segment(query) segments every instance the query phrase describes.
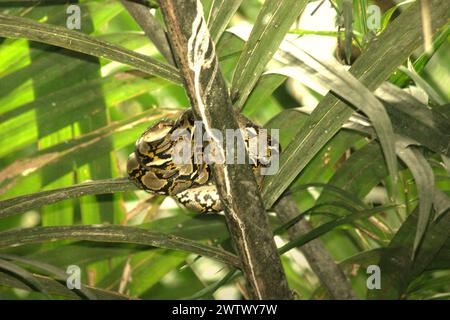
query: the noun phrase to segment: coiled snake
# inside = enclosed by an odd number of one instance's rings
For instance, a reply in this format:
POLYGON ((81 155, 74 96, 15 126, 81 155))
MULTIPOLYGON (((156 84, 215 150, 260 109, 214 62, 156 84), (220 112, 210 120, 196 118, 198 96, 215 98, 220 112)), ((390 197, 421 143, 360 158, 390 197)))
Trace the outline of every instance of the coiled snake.
MULTIPOLYGON (((179 163, 173 160, 174 150, 179 149, 179 144, 187 141, 175 136, 177 129, 185 130, 186 134, 192 138, 197 125, 194 120, 192 109, 187 109, 175 120, 163 120, 150 127, 137 139, 134 152, 130 154, 127 163, 127 171, 130 178, 139 188, 151 193, 173 196, 178 202, 190 209, 200 212, 218 212, 222 210, 219 196, 211 172, 211 167, 204 161, 195 161, 193 151, 187 156, 185 161, 179 163)), ((257 138, 261 128, 239 113, 237 118, 245 145, 249 153, 249 159, 258 182, 261 187, 262 178, 260 174, 260 168, 270 166, 270 155, 278 151, 278 146, 272 148, 271 137, 267 134, 267 149, 264 155, 252 153, 249 149, 251 139, 257 138)), ((194 151, 194 138, 189 141, 194 151)), ((203 151, 207 142, 200 146, 203 151)))

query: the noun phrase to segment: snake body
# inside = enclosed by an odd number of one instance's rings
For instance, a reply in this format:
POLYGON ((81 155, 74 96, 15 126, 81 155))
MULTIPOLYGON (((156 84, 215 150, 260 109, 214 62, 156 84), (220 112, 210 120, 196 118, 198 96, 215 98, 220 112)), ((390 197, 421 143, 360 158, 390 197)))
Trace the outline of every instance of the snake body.
MULTIPOLYGON (((181 114, 176 120, 163 120, 146 129, 137 140, 135 144, 135 151, 129 155, 127 163, 127 171, 130 178, 139 188, 151 193, 166 195, 174 197, 181 204, 198 212, 222 212, 221 202, 211 172, 211 166, 204 162, 196 163, 193 152, 187 157, 188 161, 177 163, 173 158, 174 150, 179 147, 179 143, 187 142, 180 137, 173 139, 177 129, 185 130, 188 136, 192 137, 195 129, 195 124, 192 110, 188 109, 181 114)), ((261 128, 253 123, 244 116, 239 114, 237 118, 245 144, 248 150, 250 140, 258 134, 261 128)), ((261 185, 262 178, 259 172, 260 168, 270 164, 265 162, 257 155, 249 154, 250 161, 259 185, 261 185)), ((270 156, 274 150, 268 148, 266 156, 270 156)), ((194 139, 190 139, 192 151, 194 147, 194 139)), ((206 147, 206 141, 201 147, 206 147)), ((268 137, 270 147, 270 136, 268 137)))

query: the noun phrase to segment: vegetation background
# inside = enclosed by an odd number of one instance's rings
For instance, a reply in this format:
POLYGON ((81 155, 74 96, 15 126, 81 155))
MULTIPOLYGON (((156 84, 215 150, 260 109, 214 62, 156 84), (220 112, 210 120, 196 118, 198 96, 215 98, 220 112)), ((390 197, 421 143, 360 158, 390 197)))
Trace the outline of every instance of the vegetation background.
MULTIPOLYGON (((262 194, 289 287, 298 299, 448 299, 450 295, 450 104, 450 52, 449 1, 405 1, 201 0, 225 81, 234 97, 234 106, 258 124, 279 129, 282 151, 279 174, 266 178, 262 194), (381 289, 367 290, 368 268, 371 264, 381 267, 381 289)), ((240 299, 252 296, 240 271, 224 215, 199 215, 177 206, 174 200, 136 190, 126 178, 126 160, 138 136, 149 126, 190 106, 164 37, 160 38, 165 22, 157 1, 140 1, 155 15, 151 21, 137 17, 119 0, 43 1, 0 1, 0 83, 0 299, 186 299, 240 299), (67 268, 72 265, 80 267, 83 286, 79 291, 66 288, 67 268), (67 9, 71 3, 81 9, 80 31, 65 28, 77 12, 67 9), (143 33, 142 21, 155 24, 143 33)))

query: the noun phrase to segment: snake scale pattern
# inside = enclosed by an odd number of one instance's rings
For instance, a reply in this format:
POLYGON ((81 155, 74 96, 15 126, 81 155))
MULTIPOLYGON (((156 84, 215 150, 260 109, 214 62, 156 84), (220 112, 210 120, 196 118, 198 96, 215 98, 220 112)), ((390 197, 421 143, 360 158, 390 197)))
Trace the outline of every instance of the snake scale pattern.
MULTIPOLYGON (((141 189, 151 193, 171 196, 187 208, 201 213, 206 212, 222 212, 221 202, 211 172, 211 166, 204 162, 195 163, 193 152, 187 157, 188 161, 177 163, 173 158, 174 150, 179 146, 178 144, 186 141, 180 138, 174 139, 174 134, 177 129, 184 129, 191 137, 190 141, 193 151, 195 147, 193 136, 196 124, 192 110, 187 108, 176 120, 162 120, 146 129, 137 140, 135 144, 135 151, 129 155, 127 163, 127 171, 131 180, 141 189)), ((249 159, 260 187, 263 178, 260 174, 260 168, 269 166, 267 159, 274 151, 278 152, 278 148, 272 149, 271 144, 271 138, 268 134, 268 147, 265 157, 261 157, 250 152, 249 159)), ((249 150, 250 139, 257 136, 261 128, 242 115, 236 114, 246 148, 249 150)), ((204 142, 200 147, 203 151, 208 142, 204 142)))

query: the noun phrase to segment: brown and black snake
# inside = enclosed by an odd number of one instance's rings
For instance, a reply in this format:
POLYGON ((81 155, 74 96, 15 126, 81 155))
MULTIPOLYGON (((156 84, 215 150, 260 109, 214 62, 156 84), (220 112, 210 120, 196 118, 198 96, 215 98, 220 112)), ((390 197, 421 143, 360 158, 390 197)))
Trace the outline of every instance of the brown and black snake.
MULTIPOLYGON (((194 148, 199 146, 194 144, 193 134, 196 128, 196 124, 192 110, 187 108, 176 120, 162 120, 148 128, 141 135, 136 142, 134 152, 130 154, 127 163, 127 171, 130 178, 139 188, 151 193, 171 196, 187 208, 200 212, 218 212, 222 211, 221 202, 211 172, 211 166, 204 161, 195 161, 194 148), (178 150, 182 143, 191 143, 191 151, 181 163, 174 161, 174 150, 178 150), (176 134, 179 132, 184 132, 183 136, 176 134), (186 137, 191 138, 186 141, 186 137)), ((271 145, 271 138, 268 134, 267 151, 264 156, 255 155, 250 152, 249 159, 258 182, 261 187, 262 178, 260 174, 260 169, 269 165, 268 159, 273 152, 279 152, 277 143, 274 149, 271 145)), ((245 146, 249 150, 250 140, 258 136, 261 128, 242 115, 236 114, 245 146)), ((204 151, 208 142, 204 142, 200 147, 200 152, 204 151)))

